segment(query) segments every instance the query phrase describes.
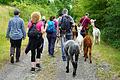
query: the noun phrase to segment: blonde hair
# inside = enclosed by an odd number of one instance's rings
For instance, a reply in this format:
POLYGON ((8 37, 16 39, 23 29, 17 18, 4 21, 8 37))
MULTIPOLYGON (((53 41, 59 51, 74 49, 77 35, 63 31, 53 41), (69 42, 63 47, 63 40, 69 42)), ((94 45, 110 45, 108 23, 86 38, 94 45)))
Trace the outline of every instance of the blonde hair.
POLYGON ((31 19, 33 23, 37 23, 41 18, 41 16, 40 12, 33 12, 31 15, 31 19))

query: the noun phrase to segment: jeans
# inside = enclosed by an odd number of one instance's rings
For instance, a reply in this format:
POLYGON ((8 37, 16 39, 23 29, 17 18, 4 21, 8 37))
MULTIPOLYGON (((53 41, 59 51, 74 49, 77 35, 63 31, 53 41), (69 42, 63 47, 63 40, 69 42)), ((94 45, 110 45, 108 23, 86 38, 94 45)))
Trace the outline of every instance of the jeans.
POLYGON ((72 40, 72 32, 70 33, 62 34, 61 37, 61 45, 62 57, 63 61, 66 61, 66 55, 64 51, 64 43, 68 40, 72 40))
POLYGON ((56 39, 57 36, 56 33, 50 33, 52 34, 47 34, 48 44, 48 49, 49 55, 54 55, 54 50, 56 39))

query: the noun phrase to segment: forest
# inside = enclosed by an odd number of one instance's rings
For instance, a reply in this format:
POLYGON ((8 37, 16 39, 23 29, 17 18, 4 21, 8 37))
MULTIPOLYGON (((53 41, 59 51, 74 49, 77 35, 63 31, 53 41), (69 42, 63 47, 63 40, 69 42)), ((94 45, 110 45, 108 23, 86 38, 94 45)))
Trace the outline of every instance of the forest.
MULTIPOLYGON (((10 6, 19 8, 21 11, 21 17, 26 21, 28 21, 30 17, 30 14, 34 11, 40 11, 43 16, 44 14, 47 18, 51 15, 56 15, 57 17, 63 8, 67 8, 69 10, 69 14, 73 17, 76 22, 79 22, 79 20, 87 11, 90 15, 90 18, 96 19, 96 24, 95 22, 96 27, 100 28, 101 32, 102 39, 106 44, 110 45, 115 48, 120 50, 120 17, 120 1, 118 0, 0 0, 0 2, 1 4, 10 5, 10 6)), ((13 16, 11 11, 10 14, 12 16, 13 16)))

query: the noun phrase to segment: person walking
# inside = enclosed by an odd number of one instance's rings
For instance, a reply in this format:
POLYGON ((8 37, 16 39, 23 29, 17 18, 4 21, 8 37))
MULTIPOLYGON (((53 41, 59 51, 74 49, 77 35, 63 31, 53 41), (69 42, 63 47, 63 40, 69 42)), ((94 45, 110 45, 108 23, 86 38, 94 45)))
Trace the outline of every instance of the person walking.
POLYGON ((69 15, 68 14, 68 10, 67 9, 63 9, 62 14, 63 14, 61 20, 60 25, 60 29, 61 33, 60 31, 61 39, 61 43, 62 57, 63 61, 66 61, 66 56, 64 52, 64 42, 68 41, 66 40, 71 40, 72 38, 72 26, 74 26, 74 22, 73 18, 69 15))
POLYGON ((40 12, 33 12, 31 15, 31 19, 28 23, 28 29, 29 27, 28 33, 29 41, 25 51, 26 55, 31 49, 31 71, 33 71, 34 73, 36 66, 39 70, 41 68, 40 63, 41 54, 43 49, 42 45, 44 40, 42 36, 45 31, 43 22, 39 19, 41 19, 41 15, 40 12))
POLYGON ((46 30, 47 34, 48 44, 48 51, 50 56, 53 57, 54 57, 54 49, 57 36, 56 34, 57 32, 57 25, 56 27, 54 20, 53 22, 53 17, 52 15, 47 23, 48 25, 46 30))
POLYGON ((22 19, 18 16, 20 16, 20 11, 17 9, 15 9, 14 13, 14 17, 13 18, 9 20, 7 31, 6 38, 10 39, 10 46, 11 44, 10 49, 10 55, 11 59, 10 62, 13 63, 14 63, 14 54, 15 56, 14 52, 15 54, 15 48, 16 50, 16 62, 19 62, 20 55, 21 51, 21 47, 22 39, 25 39, 26 35, 25 28, 24 27, 24 23, 23 19, 22 19))
POLYGON ((86 12, 85 16, 84 16, 80 19, 80 23, 82 27, 81 34, 84 38, 86 33, 87 34, 88 34, 89 26, 90 23, 91 25, 90 17, 89 19, 89 14, 87 13, 86 12))

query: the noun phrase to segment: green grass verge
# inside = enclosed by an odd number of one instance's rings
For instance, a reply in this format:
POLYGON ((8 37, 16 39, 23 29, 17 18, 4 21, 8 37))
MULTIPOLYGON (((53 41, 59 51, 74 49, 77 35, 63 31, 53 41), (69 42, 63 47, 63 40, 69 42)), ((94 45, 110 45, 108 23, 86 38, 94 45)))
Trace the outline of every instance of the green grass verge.
POLYGON ((115 49, 114 49, 108 45, 102 42, 101 43, 100 45, 95 45, 93 48, 93 58, 95 58, 96 62, 96 63, 98 67, 97 75, 99 76, 100 80, 108 80, 117 79, 115 80, 119 79, 120 75, 120 51, 115 49), (103 68, 106 68, 104 67, 108 68, 108 70, 104 70, 103 68), (107 65, 109 66, 106 66, 107 65))

